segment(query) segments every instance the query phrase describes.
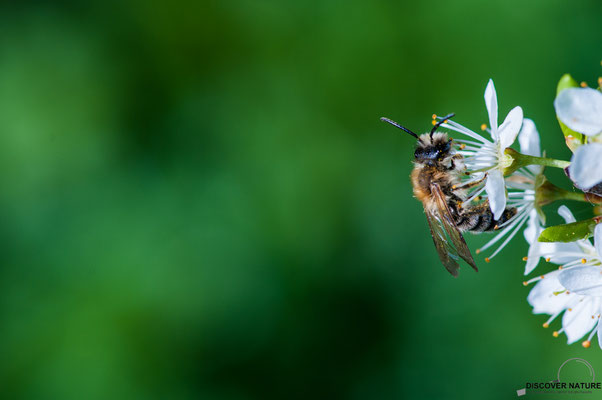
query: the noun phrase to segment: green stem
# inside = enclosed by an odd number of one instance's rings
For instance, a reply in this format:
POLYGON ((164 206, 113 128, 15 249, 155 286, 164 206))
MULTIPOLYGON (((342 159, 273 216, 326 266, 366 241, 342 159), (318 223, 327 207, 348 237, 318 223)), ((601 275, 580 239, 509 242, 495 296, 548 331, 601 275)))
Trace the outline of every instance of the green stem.
POLYGON ((550 182, 542 176, 543 182, 537 187, 536 192, 536 202, 538 206, 542 206, 553 202, 559 200, 572 200, 576 201, 589 202, 584 193, 579 193, 566 190, 558 187, 550 182))
POLYGON ((515 150, 511 148, 506 148, 504 153, 511 158, 511 164, 504 169, 504 175, 508 175, 512 173, 522 167, 530 165, 539 165, 549 167, 554 167, 563 169, 569 166, 570 162, 561 160, 551 159, 552 158, 539 157, 522 154, 515 150))

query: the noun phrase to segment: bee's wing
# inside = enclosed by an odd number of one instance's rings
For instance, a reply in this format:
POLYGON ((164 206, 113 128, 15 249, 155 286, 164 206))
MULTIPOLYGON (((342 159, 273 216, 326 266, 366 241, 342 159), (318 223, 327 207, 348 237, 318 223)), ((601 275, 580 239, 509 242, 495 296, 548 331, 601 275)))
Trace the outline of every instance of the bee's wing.
POLYGON ((440 187, 437 183, 432 183, 430 187, 436 206, 436 210, 429 210, 425 208, 425 213, 427 217, 436 249, 442 262, 446 268, 452 275, 457 276, 459 267, 457 262, 458 255, 477 271, 478 270, 469 249, 450 212, 443 194, 440 187))

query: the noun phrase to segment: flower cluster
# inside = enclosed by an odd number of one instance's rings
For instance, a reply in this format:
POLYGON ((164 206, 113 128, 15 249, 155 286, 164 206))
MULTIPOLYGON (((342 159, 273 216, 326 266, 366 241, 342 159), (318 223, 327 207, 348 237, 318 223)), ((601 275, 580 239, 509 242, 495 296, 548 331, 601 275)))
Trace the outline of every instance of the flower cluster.
POLYGON ((593 337, 598 331, 598 341, 602 349, 602 234, 601 216, 577 222, 567 207, 563 205, 557 210, 567 224, 545 228, 545 215, 540 207, 558 200, 577 200, 600 204, 602 197, 602 91, 577 84, 569 75, 561 79, 554 105, 566 143, 573 153, 570 162, 542 157, 539 134, 533 121, 523 117, 523 110, 517 106, 508 113, 502 124, 498 126, 498 111, 496 89, 490 79, 485 91, 485 103, 489 118, 489 127, 482 125, 481 130, 489 133, 489 138, 454 121, 446 120, 441 126, 464 136, 453 140, 458 144, 457 152, 462 155, 467 175, 462 185, 471 187, 466 202, 488 202, 495 219, 499 219, 506 208, 512 207, 517 211, 513 217, 496 227, 498 231, 494 237, 478 250, 477 254, 485 250, 494 249, 485 261, 490 261, 524 228, 523 235, 529 245, 524 274, 529 275, 542 260, 558 265, 557 269, 524 282, 525 286, 536 282, 527 299, 535 314, 549 314, 549 318, 543 325, 547 327, 562 314, 562 327, 554 332, 554 337, 565 333, 570 345, 590 333, 582 345, 589 348, 593 337), (546 166, 563 168, 578 192, 560 189, 545 179, 544 170, 546 166), (518 137, 520 152, 510 148, 518 137), (594 244, 587 238, 593 234, 594 244))

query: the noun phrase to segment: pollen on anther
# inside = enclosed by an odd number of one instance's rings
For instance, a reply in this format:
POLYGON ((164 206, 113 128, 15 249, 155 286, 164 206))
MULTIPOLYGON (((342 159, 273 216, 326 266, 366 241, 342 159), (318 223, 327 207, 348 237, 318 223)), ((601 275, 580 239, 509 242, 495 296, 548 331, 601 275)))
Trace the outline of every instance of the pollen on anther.
POLYGON ((589 348, 591 344, 592 343, 588 340, 587 340, 583 342, 582 341, 582 346, 585 348, 589 348))
POLYGON ((528 282, 527 281, 523 281, 523 286, 528 286, 528 282))
POLYGON ((566 309, 570 312, 572 311, 572 308, 570 308, 566 309))
POLYGON ((453 190, 457 189, 457 185, 452 185, 452 189, 455 189, 453 190))
POLYGON ((501 229, 498 227, 500 226, 496 224, 494 227, 494 231, 495 230, 501 229))
POLYGON ((541 275, 540 278, 543 279, 545 278, 545 275, 541 275))
POLYGON ((489 263, 490 262, 490 258, 486 257, 485 260, 485 262, 489 263))
POLYGON ((548 256, 545 260, 546 262, 550 262, 551 258, 549 257, 548 256))
POLYGON ((559 335, 558 331, 554 331, 553 334, 554 337, 558 337, 559 335))
POLYGON ((558 270, 562 270, 563 268, 564 267, 560 266, 559 265, 558 270))
POLYGON ((594 319, 595 319, 595 315, 592 315, 591 318, 594 319))
POLYGON ((481 250, 482 249, 476 249, 475 253, 476 251, 476 254, 480 254, 481 250))
POLYGON ((584 81, 583 80, 580 84, 581 87, 583 88, 587 87, 587 83, 584 81))
POLYGON ((523 261, 527 261, 528 260, 528 256, 527 258, 526 256, 522 258, 523 261))
POLYGON ((433 113, 432 118, 434 121, 437 117, 437 115, 435 114, 434 115, 433 113))
POLYGON ((462 150, 467 146, 463 143, 459 146, 461 150, 462 150))
POLYGON ((548 328, 549 327, 549 323, 546 322, 542 324, 543 328, 548 328))
POLYGON ((598 83, 599 87, 602 87, 602 77, 599 77, 598 79, 598 83))
POLYGON ((487 125, 486 124, 482 124, 481 126, 481 130, 486 130, 487 129, 487 125))
POLYGON ((584 258, 582 258, 581 261, 582 264, 584 264, 588 261, 584 258))
POLYGON ((436 125, 437 121, 435 120, 433 120, 432 123, 432 125, 436 125))
POLYGON ((448 122, 447 118, 446 120, 442 121, 447 124, 448 122))

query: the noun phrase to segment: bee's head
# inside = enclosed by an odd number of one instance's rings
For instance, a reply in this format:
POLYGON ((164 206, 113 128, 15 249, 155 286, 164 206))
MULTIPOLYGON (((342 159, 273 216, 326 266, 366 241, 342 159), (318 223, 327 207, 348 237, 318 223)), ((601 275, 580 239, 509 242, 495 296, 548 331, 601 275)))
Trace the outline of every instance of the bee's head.
POLYGON ((443 133, 436 133, 436 131, 442 123, 456 115, 452 113, 439 120, 433 127, 431 131, 420 136, 420 137, 413 132, 397 123, 387 118, 382 118, 380 119, 391 124, 401 129, 407 133, 413 136, 417 139, 417 147, 414 154, 415 159, 417 162, 429 165, 434 165, 436 164, 448 155, 451 149, 451 140, 443 133))
POLYGON ((451 149, 451 141, 445 133, 436 133, 433 135, 426 133, 419 137, 418 144, 414 153, 415 160, 420 163, 431 165, 435 164, 448 156, 451 149))

